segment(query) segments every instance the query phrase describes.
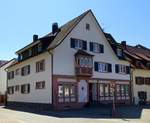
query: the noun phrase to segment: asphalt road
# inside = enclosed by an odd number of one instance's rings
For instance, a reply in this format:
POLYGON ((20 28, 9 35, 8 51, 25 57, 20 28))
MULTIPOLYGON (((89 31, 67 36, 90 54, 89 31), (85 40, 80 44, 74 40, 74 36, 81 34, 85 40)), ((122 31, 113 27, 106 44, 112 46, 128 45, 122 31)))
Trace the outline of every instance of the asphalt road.
POLYGON ((130 119, 122 118, 116 119, 100 118, 75 118, 77 117, 71 118, 66 118, 68 117, 63 118, 51 116, 41 115, 36 114, 32 113, 24 112, 20 111, 16 111, 8 109, 2 108, 1 106, 0 111, 0 123, 150 123, 150 109, 143 109, 141 115, 141 117, 139 118, 133 119, 135 118, 130 119))

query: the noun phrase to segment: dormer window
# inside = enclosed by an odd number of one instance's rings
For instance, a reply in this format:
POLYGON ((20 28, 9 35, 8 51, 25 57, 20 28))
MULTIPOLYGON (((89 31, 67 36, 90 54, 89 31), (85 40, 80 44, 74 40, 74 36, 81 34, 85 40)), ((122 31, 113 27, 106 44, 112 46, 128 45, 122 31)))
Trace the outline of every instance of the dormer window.
POLYGON ((40 42, 38 45, 38 52, 41 52, 42 50, 42 44, 40 42))
POLYGON ((33 50, 29 49, 29 56, 32 56, 32 51, 33 50))
POLYGON ((150 68, 150 62, 147 62, 147 67, 150 68))
POLYGON ((117 48, 116 50, 117 54, 118 57, 122 57, 123 55, 123 50, 121 48, 117 48))
POLYGON ((137 67, 141 67, 141 61, 136 61, 136 65, 137 67))

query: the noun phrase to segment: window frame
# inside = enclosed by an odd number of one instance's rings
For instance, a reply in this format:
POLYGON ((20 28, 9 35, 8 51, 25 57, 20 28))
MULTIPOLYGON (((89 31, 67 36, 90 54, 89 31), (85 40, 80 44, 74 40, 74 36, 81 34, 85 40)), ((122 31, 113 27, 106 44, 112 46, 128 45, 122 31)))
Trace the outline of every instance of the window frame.
POLYGON ((24 84, 22 85, 21 86, 21 93, 24 94, 29 94, 30 92, 30 84, 24 84))
POLYGON ((31 69, 30 65, 27 65, 21 68, 21 76, 26 76, 30 74, 31 69))
POLYGON ((37 83, 36 81, 35 89, 45 89, 46 87, 46 82, 44 81, 38 81, 37 83))
POLYGON ((58 89, 58 96, 57 94, 58 100, 57 99, 58 103, 73 103, 77 102, 77 87, 76 83, 72 82, 59 82, 58 87, 57 91, 58 89), (68 95, 68 96, 64 94, 67 94, 67 93, 65 93, 66 88, 68 91, 68 95), (73 94, 72 92, 71 94, 71 90, 74 90, 73 94), (75 89, 70 89, 73 87, 75 89), (60 90, 60 89, 61 86, 61 89, 64 89, 62 90, 60 90), (59 91, 62 91, 60 94, 59 91))
POLYGON ((14 94, 14 86, 8 86, 7 91, 8 94, 10 95, 14 94))
POLYGON ((89 31, 90 31, 90 24, 88 23, 84 24, 86 25, 86 30, 89 31))
POLYGON ((45 60, 43 59, 44 60, 37 61, 36 64, 36 73, 42 72, 45 71, 45 60))

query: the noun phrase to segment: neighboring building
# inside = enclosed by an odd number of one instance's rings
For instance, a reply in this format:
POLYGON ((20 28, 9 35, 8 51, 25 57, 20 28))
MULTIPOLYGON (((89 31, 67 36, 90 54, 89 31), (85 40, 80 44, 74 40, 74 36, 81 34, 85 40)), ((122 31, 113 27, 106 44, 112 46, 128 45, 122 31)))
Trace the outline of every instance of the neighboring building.
POLYGON ((1 63, 0 68, 0 103, 3 103, 4 101, 5 96, 7 88, 6 85, 7 87, 7 72, 5 71, 5 67, 6 69, 9 65, 10 67, 10 63, 11 64, 13 60, 9 61, 0 61, 0 65, 1 63))
MULTIPOLYGON (((0 81, 0 95, 4 95, 6 90, 7 89, 4 89, 3 83, 4 82, 0 81), (4 92, 4 90, 5 90, 5 91, 4 92)), ((7 61, 1 60, 0 61, 0 67, 1 69, 1 65, 2 67, 6 62, 7 64, 7 61)), ((2 70, 0 69, 0 79, 1 81, 3 76, 2 75, 2 70)), ((6 72, 6 74, 7 74, 7 73, 6 72)), ((6 78, 7 80, 7 77, 6 78)))
MULTIPOLYGON (((126 59, 131 62, 131 73, 132 93, 131 92, 133 101, 136 104, 138 104, 139 101, 143 101, 148 102, 150 103, 150 49, 147 48, 141 45, 131 46, 130 46, 126 44, 126 41, 122 41, 121 44, 117 43, 113 37, 110 34, 106 33, 105 32, 105 37, 106 35, 107 39, 111 45, 115 52, 115 49, 120 49, 118 48, 123 47, 126 59)), ((121 52, 119 51, 121 50, 116 50, 116 54, 118 51, 121 52)))
POLYGON ((150 49, 144 47, 140 45, 134 46, 129 46, 124 43, 124 47, 125 53, 131 62, 132 67, 131 74, 132 78, 132 82, 133 92, 132 91, 134 101, 136 105, 139 101, 144 101, 150 103, 150 49))
POLYGON ((57 109, 80 108, 89 103, 95 102, 109 104, 107 103, 112 103, 113 98, 113 94, 111 86, 115 86, 115 95, 116 103, 120 103, 129 104, 131 100, 130 93, 131 84, 130 79, 130 63, 126 61, 122 47, 119 47, 115 53, 114 51, 97 21, 91 10, 90 10, 70 21, 64 25, 59 28, 57 23, 54 23, 52 27, 52 32, 45 36, 39 39, 37 35, 33 35, 33 42, 15 53, 18 54, 18 61, 12 65, 7 68, 8 74, 8 105, 23 105, 44 107, 48 108, 52 107, 57 109))

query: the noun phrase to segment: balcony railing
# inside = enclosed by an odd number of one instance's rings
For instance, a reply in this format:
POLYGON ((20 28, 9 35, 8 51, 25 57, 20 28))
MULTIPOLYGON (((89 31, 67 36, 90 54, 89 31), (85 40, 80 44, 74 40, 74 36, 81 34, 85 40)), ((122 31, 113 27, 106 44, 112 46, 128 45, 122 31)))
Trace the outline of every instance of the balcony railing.
POLYGON ((79 76, 92 76, 93 72, 92 68, 86 67, 76 67, 75 70, 76 75, 79 76))

